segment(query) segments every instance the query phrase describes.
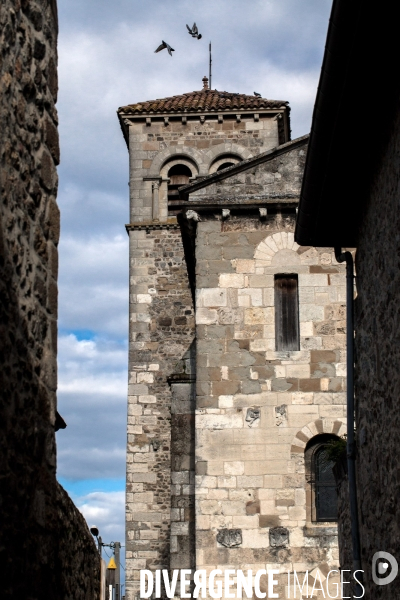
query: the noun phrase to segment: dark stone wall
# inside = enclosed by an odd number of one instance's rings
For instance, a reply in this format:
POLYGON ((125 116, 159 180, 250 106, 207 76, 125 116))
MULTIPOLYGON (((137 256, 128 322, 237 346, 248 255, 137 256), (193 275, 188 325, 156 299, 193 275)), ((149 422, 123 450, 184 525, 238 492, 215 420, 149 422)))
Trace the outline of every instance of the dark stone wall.
POLYGON ((0 170, 1 205, 0 210, 0 502, 2 518, 0 557, 2 568, 2 597, 7 598, 77 598, 96 597, 99 584, 99 558, 83 518, 56 481, 55 427, 57 374, 57 247, 59 235, 59 212, 56 202, 59 149, 55 103, 57 95, 57 14, 55 2, 24 0, 2 0, 0 8, 0 170))
POLYGON ((361 226, 356 258, 357 284, 355 348, 356 346, 356 396, 357 406, 356 425, 358 436, 358 469, 361 540, 363 567, 367 573, 367 597, 391 599, 399 597, 396 582, 383 586, 376 586, 371 579, 371 565, 373 554, 378 551, 390 552, 400 561, 400 523, 398 517, 398 492, 400 480, 400 462, 398 450, 398 436, 400 429, 400 413, 399 408, 400 386, 399 370, 400 358, 400 320, 399 305, 400 283, 400 215, 399 207, 400 155, 400 111, 392 127, 391 138, 382 156, 381 164, 370 191, 369 201, 361 226))
POLYGON ((190 432, 184 432, 189 437, 178 440, 190 418, 193 397, 191 380, 193 367, 192 344, 194 336, 194 312, 181 235, 176 219, 172 218, 168 224, 155 224, 146 228, 132 226, 130 233, 130 334, 127 456, 126 597, 131 600, 139 594, 139 570, 144 569, 176 568, 192 541, 189 523, 192 519, 193 491, 193 460, 190 454, 192 443, 190 432))
POLYGON ((347 458, 345 457, 336 463, 333 469, 337 485, 338 499, 338 517, 339 555, 340 569, 344 570, 348 569, 352 569, 352 555, 351 532, 350 507, 348 482, 347 467, 347 458))

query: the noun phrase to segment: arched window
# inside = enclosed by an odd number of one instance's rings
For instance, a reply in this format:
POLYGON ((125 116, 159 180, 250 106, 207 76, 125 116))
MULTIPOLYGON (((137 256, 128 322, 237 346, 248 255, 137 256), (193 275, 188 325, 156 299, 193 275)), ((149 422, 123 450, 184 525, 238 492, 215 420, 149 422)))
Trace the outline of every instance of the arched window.
POLYGON ((189 183, 190 176, 192 178, 192 173, 190 169, 186 165, 180 164, 176 164, 169 169, 168 173, 168 177, 170 181, 168 185, 168 200, 179 199, 179 195, 178 188, 184 185, 189 183))
POLYGON ((217 171, 217 172, 222 171, 222 170, 232 166, 236 163, 229 161, 227 161, 218 166, 217 171))
POLYGON ((330 441, 337 439, 337 437, 329 434, 323 434, 315 437, 310 440, 306 448, 305 456, 306 464, 306 471, 309 477, 309 484, 311 484, 311 521, 322 522, 337 521, 337 494, 336 483, 333 471, 334 463, 327 458, 327 446, 330 441))
POLYGON ((216 172, 232 166, 244 160, 239 155, 233 154, 223 154, 214 159, 210 166, 209 170, 209 174, 212 174, 216 172))

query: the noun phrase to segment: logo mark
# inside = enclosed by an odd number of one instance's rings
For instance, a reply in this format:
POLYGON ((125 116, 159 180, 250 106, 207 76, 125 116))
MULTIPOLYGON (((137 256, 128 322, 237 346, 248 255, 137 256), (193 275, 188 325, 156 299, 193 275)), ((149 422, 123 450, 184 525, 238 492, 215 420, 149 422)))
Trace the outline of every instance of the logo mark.
POLYGON ((397 561, 394 556, 389 553, 381 551, 374 554, 372 562, 372 576, 373 580, 376 585, 386 585, 392 582, 396 577, 398 573, 398 565, 397 561))

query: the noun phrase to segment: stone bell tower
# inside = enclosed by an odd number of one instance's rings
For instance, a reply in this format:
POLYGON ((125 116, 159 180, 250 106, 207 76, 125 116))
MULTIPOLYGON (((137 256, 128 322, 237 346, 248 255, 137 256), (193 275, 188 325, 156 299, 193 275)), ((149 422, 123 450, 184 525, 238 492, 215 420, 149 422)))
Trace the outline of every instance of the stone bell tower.
POLYGON ((117 112, 130 155, 130 221, 127 226, 130 242, 130 304, 126 540, 126 598, 139 598, 139 570, 214 568, 223 564, 255 569, 278 563, 314 568, 332 558, 336 529, 330 522, 313 526, 314 493, 305 479, 305 463, 311 461, 309 438, 338 435, 342 430, 342 381, 331 364, 343 362, 335 323, 340 317, 341 268, 332 264, 332 251, 301 250, 294 242, 293 230, 308 136, 290 142, 289 103, 247 95, 210 90, 205 77, 202 90, 121 107, 117 112), (329 549, 303 550, 308 545, 319 547, 322 534, 329 549), (311 525, 310 540, 303 541, 303 528, 311 525), (330 335, 325 345, 324 332, 330 335))

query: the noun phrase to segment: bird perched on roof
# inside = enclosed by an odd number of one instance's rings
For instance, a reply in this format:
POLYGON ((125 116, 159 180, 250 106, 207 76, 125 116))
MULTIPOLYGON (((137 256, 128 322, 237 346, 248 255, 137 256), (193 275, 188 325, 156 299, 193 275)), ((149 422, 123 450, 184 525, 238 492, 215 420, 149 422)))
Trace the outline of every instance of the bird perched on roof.
POLYGON ((199 34, 198 29, 196 25, 196 23, 194 23, 191 29, 186 23, 186 26, 190 35, 193 37, 198 39, 199 40, 203 37, 201 36, 203 35, 199 34))
POLYGON ((257 97, 261 97, 261 94, 254 91, 254 95, 257 97))
POLYGON ((169 54, 172 56, 172 53, 174 50, 169 44, 164 41, 162 41, 162 42, 154 52, 156 53, 159 52, 164 49, 167 48, 169 54))

